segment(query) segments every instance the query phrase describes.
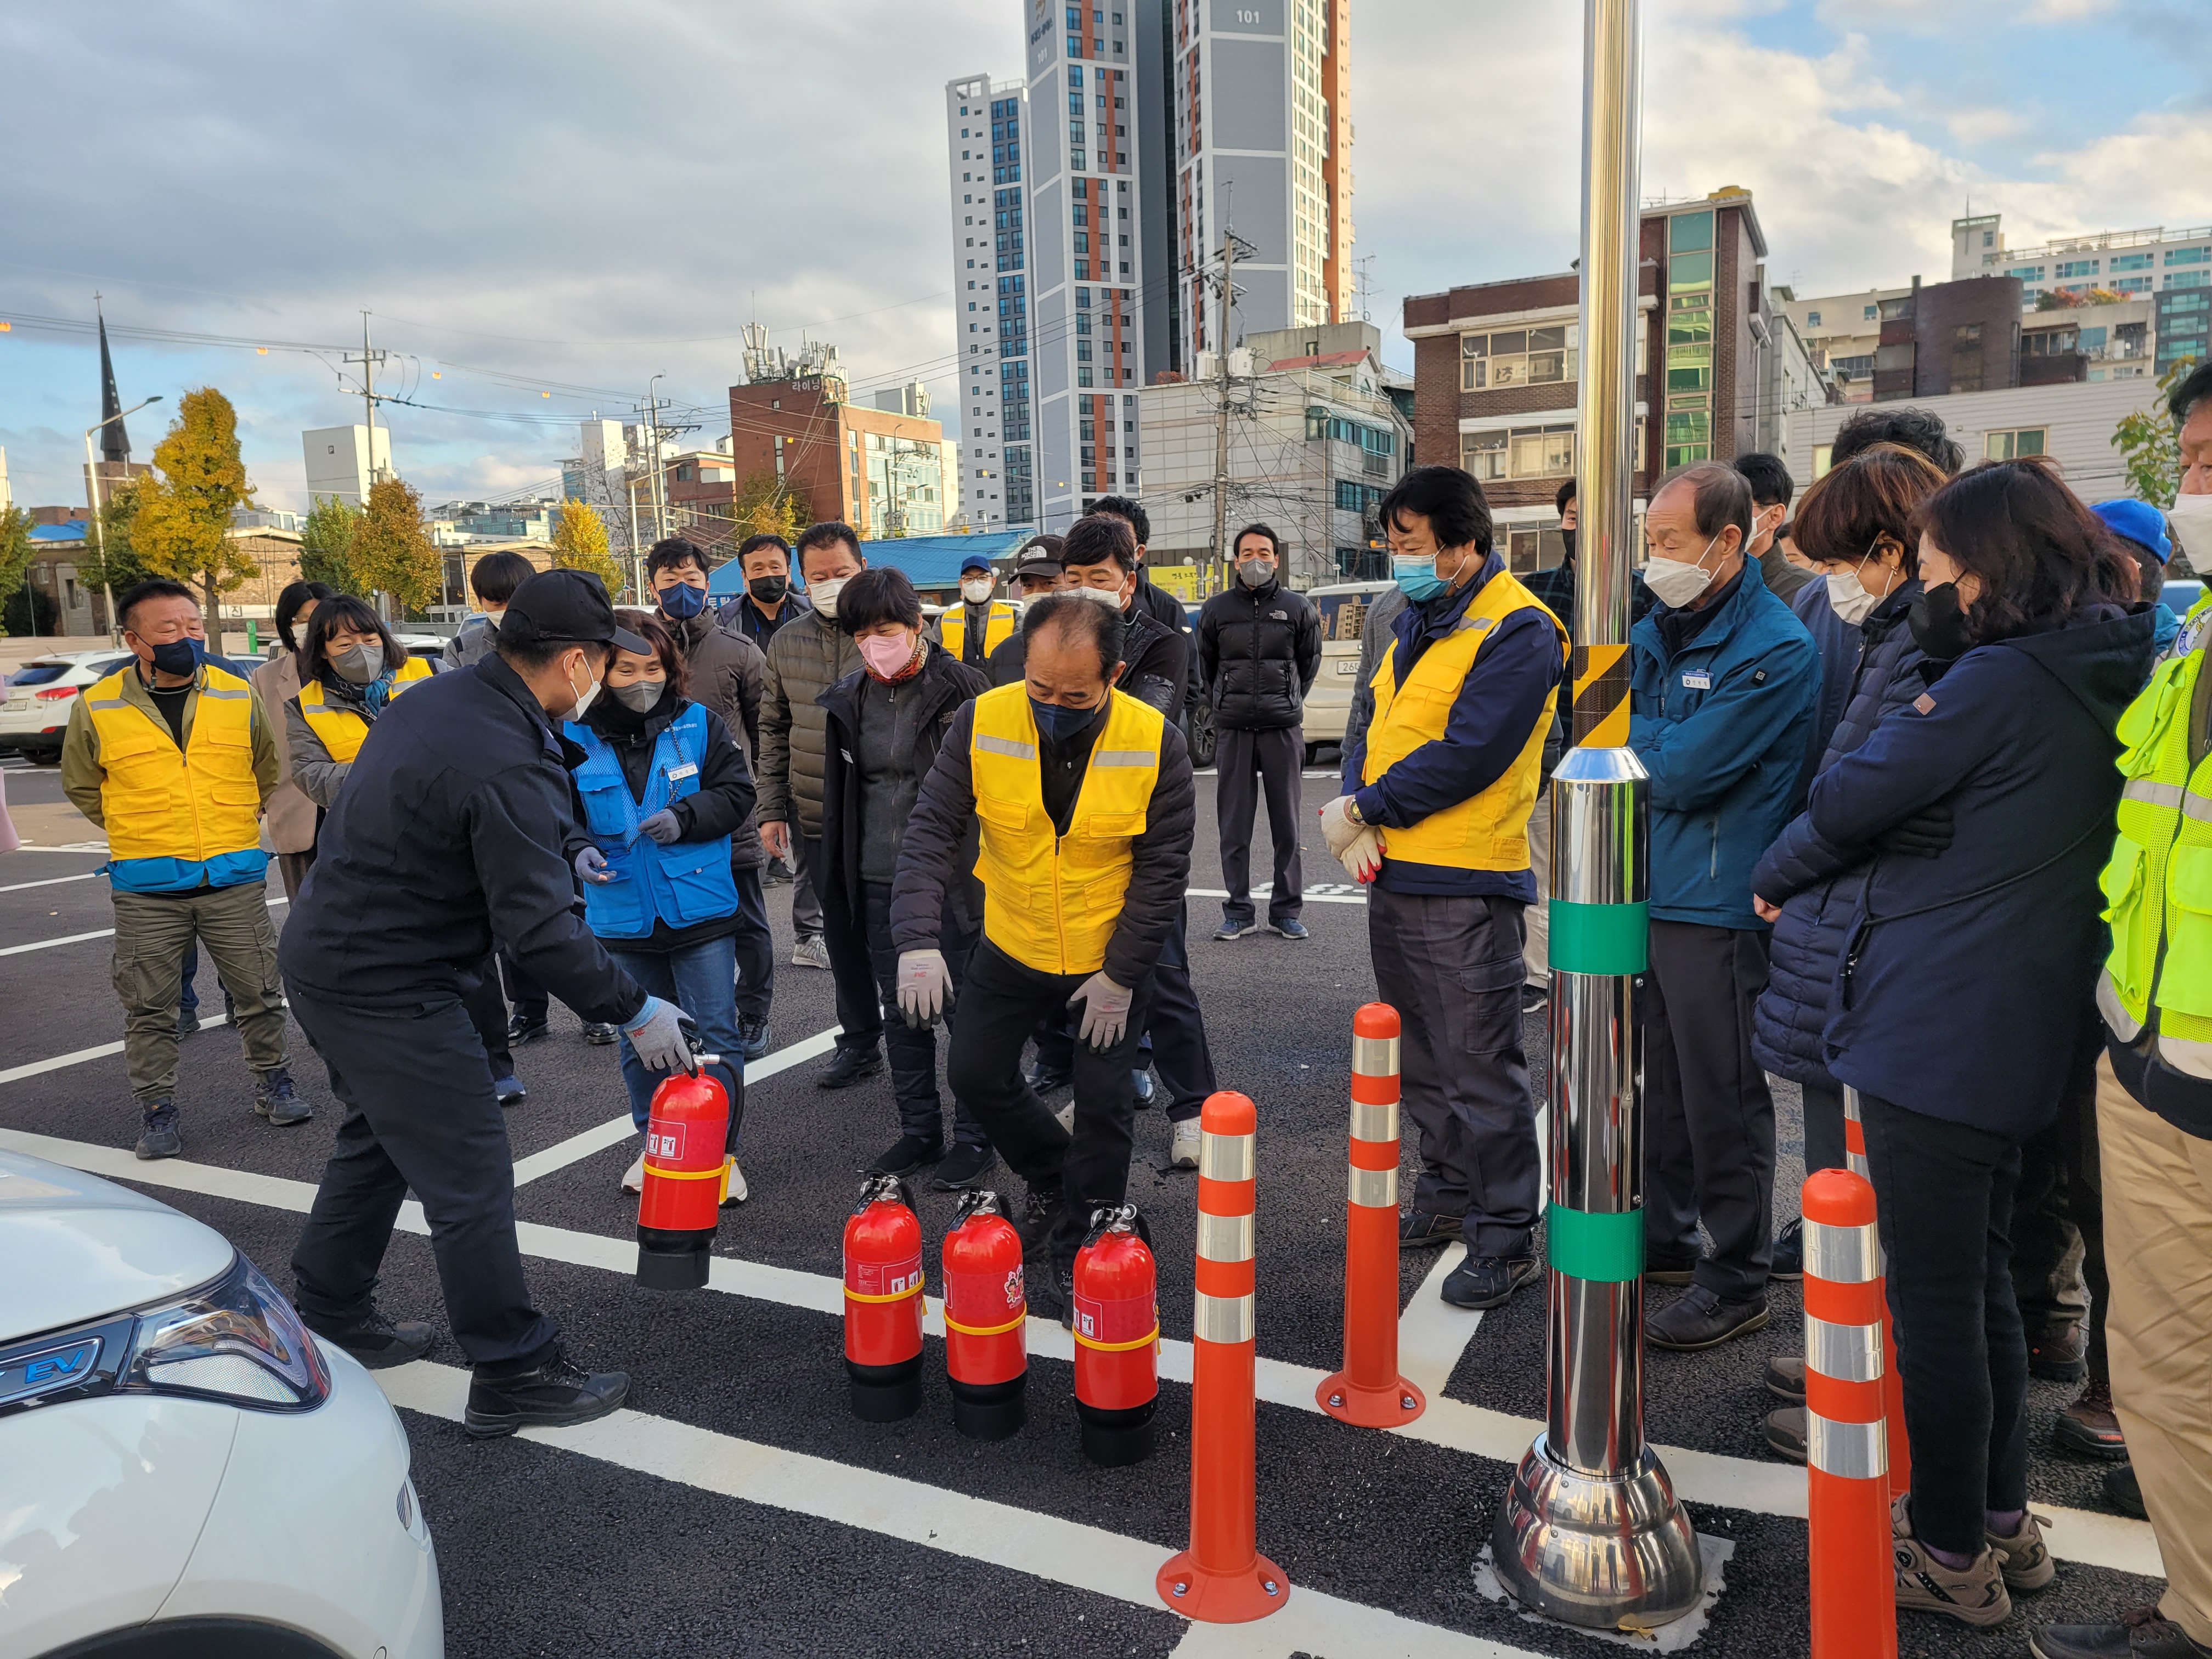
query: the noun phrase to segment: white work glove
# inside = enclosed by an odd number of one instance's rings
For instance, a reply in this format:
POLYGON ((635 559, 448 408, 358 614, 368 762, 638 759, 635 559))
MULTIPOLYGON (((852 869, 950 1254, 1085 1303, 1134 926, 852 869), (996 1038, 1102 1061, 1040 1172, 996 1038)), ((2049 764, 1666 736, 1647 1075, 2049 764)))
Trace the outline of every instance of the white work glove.
POLYGON ((1079 1002, 1083 1005, 1077 1036, 1095 1052, 1103 1053, 1115 1047, 1123 1036, 1133 998, 1133 992, 1117 985, 1102 969, 1088 977, 1068 1000, 1071 1009, 1079 1002))
POLYGON ((903 952, 898 957, 896 978, 898 1005, 909 1028, 935 1027, 949 1007, 953 987, 944 955, 933 948, 903 952))
POLYGON ((1320 809, 1319 815, 1330 855, 1342 860, 1346 851, 1363 833, 1371 833, 1369 828, 1352 817, 1349 810, 1352 803, 1352 796, 1344 794, 1331 800, 1320 809))
POLYGON ((641 1063, 650 1071, 672 1071, 678 1067, 695 1075, 697 1069, 690 1047, 680 1026, 690 1018, 673 1004, 649 995, 645 1004, 623 1029, 641 1063))
POLYGON ((1339 860, 1354 883, 1370 884, 1379 872, 1386 847, 1382 833, 1373 826, 1361 826, 1358 832, 1339 854, 1339 860))
POLYGON ((574 856, 574 867, 583 880, 592 884, 607 884, 617 878, 606 872, 606 861, 603 854, 594 846, 586 846, 574 856))

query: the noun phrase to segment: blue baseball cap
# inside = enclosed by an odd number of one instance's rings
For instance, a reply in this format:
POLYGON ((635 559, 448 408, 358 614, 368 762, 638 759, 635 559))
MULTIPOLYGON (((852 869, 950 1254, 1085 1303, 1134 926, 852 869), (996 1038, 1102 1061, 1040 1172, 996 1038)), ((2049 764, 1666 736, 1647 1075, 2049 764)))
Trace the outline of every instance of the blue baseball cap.
POLYGON ((2172 548, 2164 516, 2159 510, 2141 500, 2124 498, 2100 503, 2092 509, 2115 533, 2148 548, 2163 565, 2170 561, 2172 548))
POLYGON ((971 570, 979 570, 990 574, 993 570, 992 562, 988 556, 979 552, 973 552, 965 556, 960 566, 960 574, 964 575, 971 570))

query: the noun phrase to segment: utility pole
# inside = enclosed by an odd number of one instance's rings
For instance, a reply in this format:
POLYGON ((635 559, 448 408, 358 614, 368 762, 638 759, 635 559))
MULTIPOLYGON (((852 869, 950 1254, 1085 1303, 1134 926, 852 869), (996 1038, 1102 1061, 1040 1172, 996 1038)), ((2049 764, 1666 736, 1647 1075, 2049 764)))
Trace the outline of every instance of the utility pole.
POLYGON ((1212 542, 1219 585, 1215 592, 1227 591, 1229 552, 1226 542, 1226 527, 1229 456, 1230 376, 1228 320, 1233 300, 1234 234, 1224 224, 1218 295, 1216 309, 1217 419, 1212 542))
POLYGON ((381 481, 382 469, 377 465, 374 450, 375 418, 374 409, 377 398, 374 391, 374 369, 385 354, 374 351, 371 345, 369 312, 363 310, 363 351, 359 360, 349 356, 341 360, 347 363, 360 362, 363 370, 363 398, 368 435, 366 454, 368 481, 372 483, 381 481))

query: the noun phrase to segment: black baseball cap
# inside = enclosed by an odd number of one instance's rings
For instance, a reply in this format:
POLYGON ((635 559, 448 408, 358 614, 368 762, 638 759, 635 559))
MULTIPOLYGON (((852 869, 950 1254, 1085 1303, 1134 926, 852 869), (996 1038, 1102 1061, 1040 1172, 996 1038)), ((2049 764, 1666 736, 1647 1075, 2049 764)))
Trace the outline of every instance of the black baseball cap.
POLYGON ((1064 544, 1063 538, 1049 535, 1038 535, 1027 541, 1016 555, 1012 574, 1017 578, 1027 575, 1060 575, 1062 570, 1061 558, 1064 544))
POLYGON ((617 625, 615 610, 599 577, 575 569, 556 568, 532 574, 515 589, 500 621, 501 642, 523 646, 538 643, 602 642, 635 654, 653 654, 653 647, 644 638, 617 625))

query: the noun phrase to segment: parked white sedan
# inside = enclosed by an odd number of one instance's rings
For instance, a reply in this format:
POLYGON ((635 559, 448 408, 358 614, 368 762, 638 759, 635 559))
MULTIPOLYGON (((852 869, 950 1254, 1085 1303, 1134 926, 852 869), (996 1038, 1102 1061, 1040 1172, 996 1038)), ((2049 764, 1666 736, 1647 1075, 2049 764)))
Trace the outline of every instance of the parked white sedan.
POLYGON ((15 750, 48 763, 58 757, 70 715, 78 696, 131 656, 111 646, 99 650, 52 653, 30 659, 7 678, 0 694, 0 750, 15 750))
POLYGON ((215 1652, 240 1659, 441 1659, 442 1619, 434 1549, 409 1478, 410 1448, 391 1405, 358 1363, 308 1334, 285 1298, 220 1234, 155 1200, 77 1170, 0 1150, 0 1653, 141 1659, 215 1652))

